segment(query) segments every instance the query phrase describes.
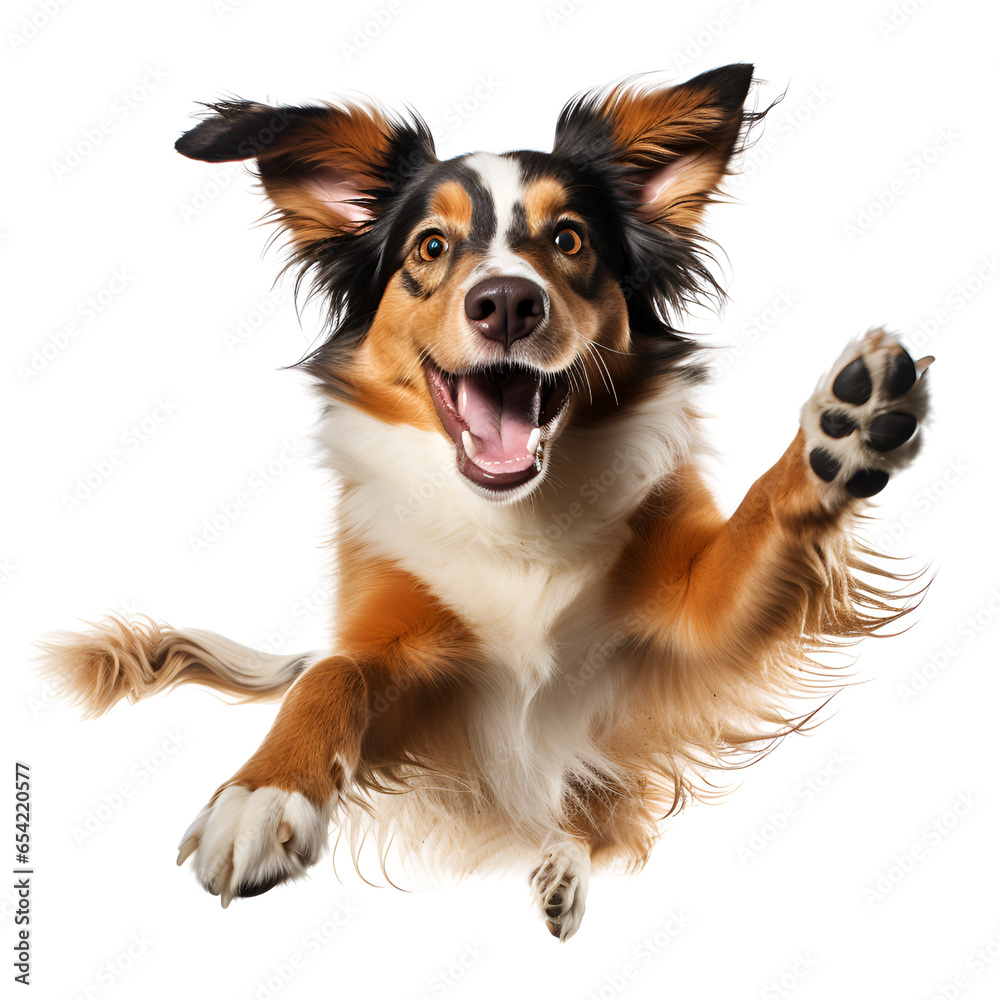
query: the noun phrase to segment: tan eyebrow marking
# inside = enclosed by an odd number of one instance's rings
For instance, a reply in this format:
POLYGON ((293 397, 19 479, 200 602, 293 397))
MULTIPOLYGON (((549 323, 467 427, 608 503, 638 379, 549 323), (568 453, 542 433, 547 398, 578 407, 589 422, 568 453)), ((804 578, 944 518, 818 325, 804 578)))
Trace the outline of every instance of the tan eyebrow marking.
POLYGON ((432 213, 437 216, 451 228, 455 236, 467 237, 471 229, 473 205, 469 194, 460 183, 454 180, 448 180, 438 187, 431 198, 430 207, 432 213))
POLYGON ((523 201, 527 225, 531 236, 535 237, 541 234, 545 224, 565 213, 567 194, 565 186, 553 178, 541 178, 532 182, 524 192, 523 201))

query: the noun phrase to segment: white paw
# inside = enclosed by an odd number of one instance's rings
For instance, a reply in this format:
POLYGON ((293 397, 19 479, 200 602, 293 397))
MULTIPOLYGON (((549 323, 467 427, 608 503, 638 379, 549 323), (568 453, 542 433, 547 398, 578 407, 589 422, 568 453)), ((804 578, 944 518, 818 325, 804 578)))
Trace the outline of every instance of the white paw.
POLYGON ((530 887, 533 902, 546 918, 546 925, 550 932, 561 941, 566 941, 578 930, 584 916, 587 891, 589 882, 590 860, 588 852, 580 842, 569 840, 553 844, 545 851, 541 863, 531 874, 530 887))
POLYGON ((919 448, 919 428, 930 407, 925 371, 934 358, 924 358, 914 363, 897 338, 878 329, 851 343, 802 409, 802 424, 806 437, 806 458, 820 485, 821 495, 829 507, 840 506, 850 498, 868 498, 883 490, 891 474, 911 463, 919 448))
POLYGON ((331 809, 320 810, 301 794, 268 787, 251 791, 240 785, 231 785, 222 790, 212 803, 204 808, 185 833, 179 847, 178 866, 194 853, 194 870, 202 885, 214 895, 220 895, 223 907, 227 907, 233 898, 258 895, 287 880, 299 877, 317 861, 327 842, 331 809))

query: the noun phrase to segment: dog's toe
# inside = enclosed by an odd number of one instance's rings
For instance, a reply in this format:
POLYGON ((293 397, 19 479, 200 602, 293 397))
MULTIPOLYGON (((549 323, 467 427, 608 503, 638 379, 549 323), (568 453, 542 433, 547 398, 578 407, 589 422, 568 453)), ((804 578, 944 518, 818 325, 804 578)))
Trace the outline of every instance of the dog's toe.
POLYGON ((584 915, 589 876, 590 861, 586 851, 577 841, 567 841, 555 844, 547 850, 540 864, 533 870, 530 880, 532 897, 544 916, 546 926, 550 933, 561 941, 567 941, 579 928, 584 915))
POLYGON ((183 836, 178 856, 178 865, 193 855, 195 874, 207 891, 220 897, 224 908, 233 898, 257 896, 281 883, 301 876, 319 857, 327 843, 330 809, 319 809, 300 794, 273 788, 262 788, 251 791, 237 784, 223 789, 211 804, 202 811, 183 836))
POLYGON ((871 377, 863 357, 859 357, 843 368, 836 377, 832 386, 832 392, 839 401, 856 405, 862 405, 870 399, 872 392, 872 386, 871 377))

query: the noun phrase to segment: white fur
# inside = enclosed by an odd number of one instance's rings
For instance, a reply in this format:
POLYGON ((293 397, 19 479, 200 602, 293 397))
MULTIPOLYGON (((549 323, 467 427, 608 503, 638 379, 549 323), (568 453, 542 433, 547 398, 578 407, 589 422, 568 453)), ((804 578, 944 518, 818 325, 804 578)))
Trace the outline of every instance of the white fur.
POLYGON ((326 845, 332 806, 320 811, 299 793, 266 787, 251 792, 243 786, 231 785, 221 791, 214 801, 202 810, 182 837, 178 859, 180 865, 193 851, 196 876, 209 891, 221 897, 226 907, 242 886, 297 878, 316 862, 326 845))
POLYGON ((534 650, 547 644, 554 620, 576 599, 585 583, 599 578, 622 549, 629 535, 625 520, 664 476, 692 458, 691 444, 700 438, 680 379, 667 404, 661 399, 644 402, 602 428, 586 431, 570 428, 552 445, 550 480, 517 505, 499 505, 476 496, 455 468, 455 447, 441 434, 383 422, 349 406, 334 407, 326 415, 319 434, 330 463, 349 482, 337 514, 348 536, 363 541, 369 552, 391 560, 427 583, 431 590, 472 625, 479 634, 517 652, 520 664, 531 663, 534 650), (584 508, 587 516, 571 517, 574 502, 584 508))
POLYGON ((216 673, 233 683, 249 690, 266 690, 292 679, 308 666, 327 655, 323 650, 290 655, 269 654, 243 645, 211 631, 196 629, 186 629, 177 633, 176 643, 194 644, 216 673))
POLYGON ((546 283, 531 264, 511 249, 506 238, 514 217, 515 206, 523 200, 524 188, 520 168, 515 160, 490 153, 477 153, 465 158, 464 163, 476 172, 492 198, 497 221, 496 230, 488 252, 472 273, 466 284, 470 287, 482 278, 501 274, 508 277, 522 277, 534 282, 544 289, 546 283))

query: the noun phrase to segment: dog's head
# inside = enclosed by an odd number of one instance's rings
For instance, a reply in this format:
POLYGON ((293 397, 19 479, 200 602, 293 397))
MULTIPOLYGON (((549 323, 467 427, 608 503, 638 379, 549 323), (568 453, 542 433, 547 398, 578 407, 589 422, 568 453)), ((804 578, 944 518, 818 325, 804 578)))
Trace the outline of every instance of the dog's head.
POLYGON ((733 64, 664 90, 622 86, 577 98, 560 115, 552 152, 479 153, 438 161, 429 131, 419 119, 396 119, 372 106, 271 107, 242 101, 212 105, 210 116, 176 142, 179 152, 209 162, 255 159, 262 183, 294 245, 294 258, 330 302, 331 335, 303 364, 325 388, 386 421, 403 422, 446 436, 454 445, 459 472, 480 495, 506 502, 528 495, 544 477, 549 453, 567 421, 596 419, 642 394, 642 381, 676 366, 692 348, 669 324, 671 310, 715 285, 698 243, 697 225, 753 115, 743 111, 753 67, 733 64))

